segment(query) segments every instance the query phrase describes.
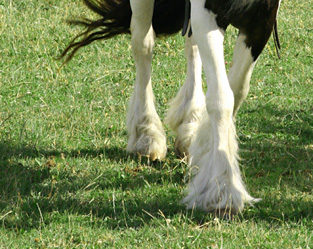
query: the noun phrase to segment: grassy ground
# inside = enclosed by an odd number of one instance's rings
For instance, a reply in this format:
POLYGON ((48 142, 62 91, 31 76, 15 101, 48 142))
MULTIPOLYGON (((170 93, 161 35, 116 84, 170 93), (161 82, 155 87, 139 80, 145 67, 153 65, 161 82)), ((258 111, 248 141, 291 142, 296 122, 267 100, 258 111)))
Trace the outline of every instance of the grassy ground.
MULTIPOLYGON (((125 115, 135 76, 128 36, 121 36, 106 42, 98 42, 84 49, 67 65, 60 69, 61 63, 55 59, 78 29, 64 24, 65 18, 81 15, 85 10, 79 0, 49 0, 45 1, 29 0, 20 1, 0 0, 0 228, 0 248, 202 248, 313 248, 313 165, 313 108, 312 55, 313 27, 310 14, 311 1, 284 0, 280 10, 279 25, 282 48, 282 60, 277 60, 272 39, 261 56, 253 76, 250 93, 237 118, 237 128, 239 136, 242 173, 251 195, 264 199, 253 207, 247 207, 242 214, 229 221, 216 218, 201 212, 189 211, 179 204, 185 187, 184 178, 188 171, 187 164, 175 158, 173 151, 173 134, 167 130, 169 151, 166 160, 152 165, 145 159, 127 155, 125 150, 127 142, 125 115)), ((178 35, 157 41, 153 69, 156 103, 162 120, 168 101, 173 97, 185 79, 184 40, 178 35)), ((237 31, 230 29, 225 41, 226 60, 230 62, 232 45, 237 31)))

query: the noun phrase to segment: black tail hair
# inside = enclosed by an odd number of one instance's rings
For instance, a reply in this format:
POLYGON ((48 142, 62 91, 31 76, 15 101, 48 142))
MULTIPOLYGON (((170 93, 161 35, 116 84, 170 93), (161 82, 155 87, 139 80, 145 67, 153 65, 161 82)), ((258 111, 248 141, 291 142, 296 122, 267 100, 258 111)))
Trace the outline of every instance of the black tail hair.
MULTIPOLYGON (((72 24, 85 26, 86 29, 77 35, 64 50, 60 56, 60 58, 66 57, 65 62, 68 62, 80 48, 90 44, 94 41, 111 38, 119 34, 130 33, 130 25, 132 12, 130 5, 130 0, 84 0, 85 5, 90 9, 101 16, 103 17, 97 20, 92 20, 85 18, 78 20, 73 20, 67 21, 72 24)), ((174 34, 175 33, 182 29, 184 21, 184 16, 185 0, 155 0, 153 19, 152 24, 155 32, 157 36, 174 34)))

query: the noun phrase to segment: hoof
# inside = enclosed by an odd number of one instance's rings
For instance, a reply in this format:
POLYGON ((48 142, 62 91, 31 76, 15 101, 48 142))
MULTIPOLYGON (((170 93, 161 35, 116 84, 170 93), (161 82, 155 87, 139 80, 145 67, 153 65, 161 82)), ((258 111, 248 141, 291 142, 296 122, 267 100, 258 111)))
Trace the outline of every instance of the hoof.
POLYGON ((152 137, 144 139, 140 139, 135 146, 128 145, 127 151, 134 154, 139 156, 140 157, 146 157, 150 159, 148 160, 155 161, 161 161, 166 158, 167 150, 165 139, 166 138, 152 140, 154 139, 150 138, 152 137))
POLYGON ((178 158, 182 159, 189 156, 188 152, 188 148, 185 147, 179 139, 177 139, 175 140, 174 149, 175 153, 178 158))
POLYGON ((163 161, 161 160, 165 159, 166 155, 166 152, 165 154, 151 153, 149 154, 151 155, 146 156, 150 158, 150 160, 154 162, 155 161, 163 161))

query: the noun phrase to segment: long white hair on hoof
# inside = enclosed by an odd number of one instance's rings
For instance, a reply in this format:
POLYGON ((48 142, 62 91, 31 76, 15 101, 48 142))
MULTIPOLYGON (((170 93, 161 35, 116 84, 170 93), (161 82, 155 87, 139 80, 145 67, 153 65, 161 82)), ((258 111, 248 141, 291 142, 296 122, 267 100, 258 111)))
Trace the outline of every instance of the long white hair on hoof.
POLYGON ((252 204, 260 200, 252 197, 248 194, 241 177, 238 161, 238 147, 237 143, 234 123, 232 121, 228 131, 228 136, 229 144, 228 151, 220 151, 214 147, 214 143, 211 132, 211 124, 208 115, 203 114, 205 117, 198 132, 197 136, 190 148, 191 181, 190 182, 187 189, 188 195, 184 198, 182 202, 187 204, 188 209, 194 208, 209 212, 216 212, 220 210, 231 211, 229 212, 235 213, 240 212, 243 208, 245 203, 252 204))
POLYGON ((190 144, 192 143, 196 136, 197 131, 199 127, 199 121, 203 112, 205 109, 205 98, 201 88, 193 94, 193 98, 187 98, 185 92, 187 87, 185 84, 180 90, 176 97, 170 103, 170 108, 168 111, 165 121, 169 126, 177 135, 177 139, 175 145, 176 154, 179 154, 182 158, 184 153, 187 156, 190 144))
POLYGON ((129 109, 127 115, 127 122, 128 140, 127 151, 130 153, 138 153, 143 156, 148 156, 153 161, 157 160, 161 160, 165 158, 167 152, 166 141, 165 133, 160 119, 155 109, 154 104, 154 96, 152 91, 151 82, 150 82, 147 88, 146 95, 142 93, 145 89, 140 87, 136 86, 133 94, 130 99, 129 104, 129 109))

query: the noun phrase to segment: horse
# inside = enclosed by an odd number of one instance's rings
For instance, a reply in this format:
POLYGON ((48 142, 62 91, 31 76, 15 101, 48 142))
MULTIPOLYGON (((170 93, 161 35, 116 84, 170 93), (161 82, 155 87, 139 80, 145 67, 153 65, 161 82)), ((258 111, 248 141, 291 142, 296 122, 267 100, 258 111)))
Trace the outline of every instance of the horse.
POLYGON ((165 158, 167 151, 166 138, 162 123, 155 109, 153 91, 151 81, 151 69, 152 53, 156 37, 173 34, 182 31, 185 36, 185 54, 187 61, 187 72, 185 82, 171 103, 165 121, 176 134, 175 149, 178 156, 187 155, 192 172, 186 195, 182 201, 190 209, 196 208, 208 212, 222 212, 234 214, 241 212, 246 204, 251 205, 259 200, 249 194, 242 179, 238 161, 238 145, 235 126, 235 117, 241 105, 247 96, 252 72, 259 56, 273 31, 276 43, 279 47, 276 25, 280 0, 84 0, 85 5, 101 17, 95 20, 85 18, 69 21, 74 24, 82 25, 86 28, 72 40, 60 56, 65 57, 67 63, 79 49, 97 40, 108 39, 119 34, 130 33, 132 52, 136 70, 136 76, 133 94, 130 99, 127 116, 127 124, 128 138, 127 151, 147 156, 152 160, 161 160, 165 158), (232 65, 227 73, 224 60, 223 43, 225 32, 230 24, 239 30, 234 49, 232 65), (207 91, 203 93, 201 74, 203 69, 206 77, 207 91))

